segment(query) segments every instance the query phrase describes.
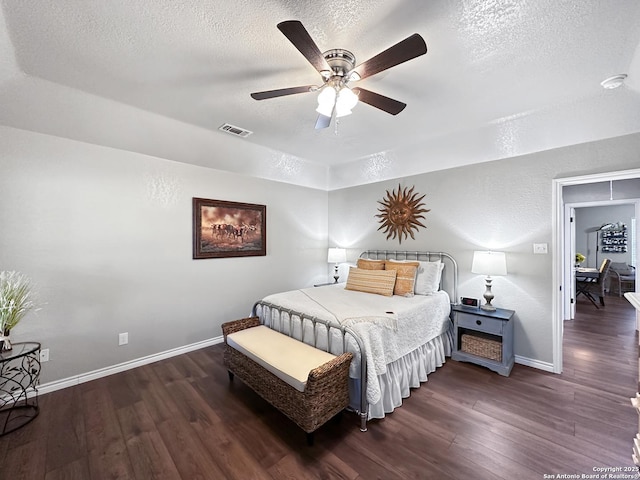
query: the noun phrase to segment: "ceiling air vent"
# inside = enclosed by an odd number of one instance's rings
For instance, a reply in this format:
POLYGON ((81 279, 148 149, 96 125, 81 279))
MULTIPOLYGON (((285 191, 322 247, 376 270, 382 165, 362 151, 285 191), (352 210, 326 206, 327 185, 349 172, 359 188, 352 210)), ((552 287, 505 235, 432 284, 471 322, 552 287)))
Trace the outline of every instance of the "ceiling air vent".
POLYGON ((224 131, 231 134, 245 138, 246 137, 252 134, 253 132, 240 128, 230 124, 224 123, 219 129, 219 130, 224 131))

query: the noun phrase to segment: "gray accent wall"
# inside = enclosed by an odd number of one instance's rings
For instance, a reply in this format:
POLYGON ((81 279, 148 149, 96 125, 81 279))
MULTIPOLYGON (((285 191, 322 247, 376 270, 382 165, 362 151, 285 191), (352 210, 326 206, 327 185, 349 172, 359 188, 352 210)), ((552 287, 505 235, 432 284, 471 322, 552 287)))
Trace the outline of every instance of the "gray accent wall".
MULTIPOLYGON (((449 169, 330 192, 196 166, 151 156, 0 126, 0 269, 23 271, 35 281, 43 309, 27 318, 11 333, 14 341, 38 340, 50 351, 50 361, 43 366, 42 383, 52 382, 210 339, 220 338, 222 322, 248 315, 254 302, 265 295, 327 281, 332 267, 326 262, 327 246, 345 247, 352 262, 363 249, 443 250, 454 255, 460 266, 460 295, 482 297, 485 278, 469 273, 473 250, 493 249, 507 252, 508 276, 494 278, 495 305, 515 310, 515 356, 542 368, 552 363, 552 255, 533 255, 532 243, 552 243, 552 179, 640 167, 640 134, 508 159, 449 169), (267 205, 267 255, 262 257, 192 260, 192 197, 201 197, 267 205), (384 192, 401 184, 425 194, 426 227, 400 245, 379 232, 375 216, 384 192), (129 332, 129 345, 118 347, 120 332, 129 332)), ((224 155, 234 154, 228 160, 256 164, 273 154, 238 142, 233 150, 225 139, 224 155)), ((210 155, 222 154, 211 148, 210 155)))
POLYGON ((458 260, 460 274, 459 295, 480 298, 484 292, 484 278, 470 273, 473 250, 493 250, 506 252, 508 275, 493 279, 494 306, 515 310, 515 353, 520 362, 549 368, 553 363, 552 246, 552 180, 583 175, 640 168, 640 134, 627 136, 501 160, 417 175, 395 180, 332 191, 329 196, 329 236, 332 243, 349 248, 349 259, 354 260, 360 250, 371 248, 446 251, 458 260), (378 201, 383 199, 387 190, 397 188, 399 184, 425 194, 424 203, 431 211, 426 214, 425 227, 401 244, 396 240, 387 240, 377 228, 378 201), (533 254, 533 243, 547 243, 549 255, 533 254))
POLYGON ((598 268, 604 259, 608 258, 613 262, 631 263, 631 220, 635 214, 635 204, 624 204, 622 205, 610 205, 604 206, 582 207, 575 209, 576 234, 575 241, 576 251, 581 253, 587 257, 581 266, 598 268), (602 252, 602 238, 597 230, 603 225, 618 222, 626 224, 628 236, 626 253, 606 252, 602 252))
MULTIPOLYGON (((640 178, 629 179, 573 185, 563 187, 563 198, 565 203, 588 202, 603 202, 613 200, 634 200, 640 197, 640 178)), ((640 157, 639 155, 638 165, 640 168, 640 157)))

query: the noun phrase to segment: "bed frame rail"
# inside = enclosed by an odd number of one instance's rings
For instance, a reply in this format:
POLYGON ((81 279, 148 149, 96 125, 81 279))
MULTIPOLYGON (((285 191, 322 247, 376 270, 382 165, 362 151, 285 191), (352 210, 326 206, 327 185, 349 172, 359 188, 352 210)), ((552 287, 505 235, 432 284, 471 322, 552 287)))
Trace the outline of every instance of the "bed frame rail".
POLYGON ((360 361, 360 410, 355 412, 360 416, 360 431, 367 432, 367 401, 366 397, 367 383, 367 366, 364 345, 352 329, 333 322, 329 322, 291 309, 283 308, 269 302, 261 300, 253 304, 251 315, 259 317, 261 323, 289 337, 294 337, 293 326, 293 320, 296 316, 300 319, 301 341, 311 345, 316 348, 320 348, 318 344, 318 326, 325 329, 327 333, 327 346, 321 349, 331 353, 332 339, 331 330, 339 331, 342 342, 342 351, 347 352, 347 334, 352 337, 359 351, 360 361), (305 335, 305 321, 311 322, 313 332, 313 339, 309 340, 305 335), (270 320, 275 310, 279 320, 278 325, 274 325, 272 321, 265 323, 266 314, 264 309, 269 309, 268 316, 270 320), (282 315, 288 315, 287 330, 283 326, 285 320, 282 315), (257 314, 260 308, 262 315, 257 314))
MULTIPOLYGON (((332 335, 330 333, 332 329, 339 331, 343 344, 343 351, 347 351, 347 334, 352 337, 359 350, 360 358, 360 410, 355 412, 360 415, 361 431, 367 431, 367 424, 368 403, 366 398, 367 382, 367 365, 364 345, 354 331, 335 322, 330 322, 296 311, 279 307, 274 304, 262 300, 255 303, 252 309, 252 316, 259 316, 261 323, 265 324, 265 315, 258 315, 258 308, 262 312, 269 308, 269 318, 272 319, 274 310, 278 315, 278 327, 274 328, 273 322, 269 321, 267 326, 293 338, 293 318, 298 317, 300 320, 302 341, 318 348, 318 328, 325 328, 327 333, 327 345, 323 350, 330 351, 332 335), (313 339, 311 340, 305 337, 305 321, 311 322, 313 330, 313 339), (288 320, 288 329, 284 332, 282 325, 288 320), (288 319, 284 319, 285 314, 288 319)), ((457 286, 458 282, 458 267, 456 261, 450 254, 443 252, 382 250, 367 250, 360 253, 360 258, 428 261, 442 261, 445 265, 441 280, 440 289, 448 293, 452 304, 458 304, 457 286)))

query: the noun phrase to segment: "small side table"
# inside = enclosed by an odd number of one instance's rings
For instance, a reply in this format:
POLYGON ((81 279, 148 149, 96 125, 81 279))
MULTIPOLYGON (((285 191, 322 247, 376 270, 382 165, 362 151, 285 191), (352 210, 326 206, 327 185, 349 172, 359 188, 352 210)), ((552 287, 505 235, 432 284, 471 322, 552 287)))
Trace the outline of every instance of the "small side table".
POLYGON ((454 314, 454 348, 452 354, 452 359, 459 361, 471 362, 488 368, 504 376, 509 376, 515 361, 513 349, 513 321, 514 311, 498 308, 494 311, 487 311, 480 308, 455 305, 451 307, 454 314), (483 346, 487 347, 483 353, 482 349, 483 346), (478 344, 482 348, 477 348, 478 344))
POLYGON ((0 352, 0 436, 7 434, 25 425, 34 419, 39 413, 37 384, 38 386, 41 366, 39 356, 41 345, 37 342, 14 342, 11 350, 0 352))

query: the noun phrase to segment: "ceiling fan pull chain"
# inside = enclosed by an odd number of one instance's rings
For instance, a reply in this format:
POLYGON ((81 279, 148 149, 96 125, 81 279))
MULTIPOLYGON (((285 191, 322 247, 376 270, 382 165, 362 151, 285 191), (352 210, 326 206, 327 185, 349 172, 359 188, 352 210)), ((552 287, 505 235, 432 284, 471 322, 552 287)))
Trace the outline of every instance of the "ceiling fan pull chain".
POLYGON ((334 124, 334 133, 337 137, 338 133, 338 127, 340 122, 339 118, 336 118, 334 124))

